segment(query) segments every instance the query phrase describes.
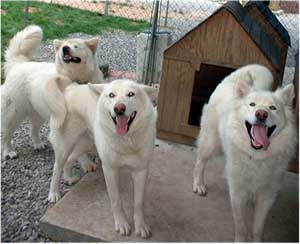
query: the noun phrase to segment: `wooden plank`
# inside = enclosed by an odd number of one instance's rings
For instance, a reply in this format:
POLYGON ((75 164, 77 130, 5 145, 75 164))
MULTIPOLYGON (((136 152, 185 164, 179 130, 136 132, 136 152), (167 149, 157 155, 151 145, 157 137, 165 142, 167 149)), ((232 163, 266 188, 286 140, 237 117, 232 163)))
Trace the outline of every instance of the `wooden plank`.
POLYGON ((176 131, 176 113, 178 106, 178 94, 180 91, 180 81, 182 77, 182 73, 181 68, 182 64, 179 62, 171 60, 169 60, 166 69, 162 72, 166 72, 166 77, 163 77, 162 82, 161 80, 162 85, 162 89, 159 94, 159 99, 158 103, 161 103, 159 107, 159 128, 168 131, 176 131))
POLYGON ((163 111, 165 106, 167 106, 165 93, 166 89, 166 85, 168 82, 169 61, 168 58, 164 57, 162 70, 162 74, 160 84, 158 99, 158 107, 157 105, 158 113, 157 128, 163 128, 163 111))
POLYGON ((178 110, 176 119, 177 127, 175 132, 181 134, 186 135, 186 133, 185 129, 188 122, 191 100, 192 96, 195 71, 194 69, 189 62, 182 62, 184 66, 182 68, 184 69, 183 76, 181 82, 180 92, 178 95, 178 99, 180 102, 178 105, 178 110))
POLYGON ((190 62, 193 68, 194 68, 195 62, 198 58, 199 68, 200 66, 200 64, 203 63, 213 65, 220 66, 228 68, 232 68, 236 69, 242 66, 240 64, 236 64, 225 62, 216 62, 216 61, 209 58, 205 58, 194 56, 196 55, 181 57, 176 57, 169 55, 165 55, 165 56, 168 60, 172 60, 186 62, 190 62))
POLYGON ((187 136, 191 137, 196 139, 199 133, 200 127, 187 124, 188 123, 181 123, 180 126, 180 130, 179 132, 184 135, 187 136))

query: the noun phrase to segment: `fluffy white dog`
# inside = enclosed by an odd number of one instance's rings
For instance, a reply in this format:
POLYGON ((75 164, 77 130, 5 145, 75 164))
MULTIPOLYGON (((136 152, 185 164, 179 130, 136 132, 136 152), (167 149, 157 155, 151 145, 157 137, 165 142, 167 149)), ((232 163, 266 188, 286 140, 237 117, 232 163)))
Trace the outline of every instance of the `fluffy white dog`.
POLYGON ((34 53, 40 45, 42 38, 42 31, 40 27, 32 25, 17 33, 10 41, 9 46, 5 54, 5 71, 6 79, 4 84, 1 88, 1 103, 3 116, 1 116, 2 154, 3 158, 13 158, 17 156, 11 144, 12 137, 15 130, 25 118, 29 118, 32 125, 32 131, 31 131, 34 148, 38 149, 45 147, 39 137, 39 131, 40 127, 44 122, 48 122, 50 118, 50 107, 54 114, 51 121, 57 128, 62 123, 57 118, 63 119, 66 113, 64 98, 62 91, 66 86, 75 81, 83 83, 93 83, 103 81, 103 76, 97 65, 95 54, 97 48, 98 40, 94 39, 87 40, 73 39, 63 41, 55 40, 54 43, 56 54, 55 63, 39 62, 35 62, 31 61, 34 53), (71 80, 59 78, 66 75, 71 80))
POLYGON ((263 236, 263 229, 267 215, 275 199, 282 182, 282 178, 289 161, 294 155, 297 138, 294 117, 291 107, 294 96, 294 86, 291 84, 274 92, 270 91, 273 81, 273 76, 267 68, 259 65, 250 65, 238 69, 223 80, 218 86, 212 95, 208 104, 204 107, 201 122, 201 129, 198 140, 198 156, 194 171, 194 178, 193 191, 200 195, 206 195, 206 188, 204 182, 204 169, 207 162, 216 154, 224 152, 226 159, 226 170, 230 193, 233 214, 235 225, 235 240, 240 242, 251 241, 261 241, 263 236))
MULTIPOLYGON (((59 187, 59 182, 65 162, 66 164, 65 169, 70 169, 72 165, 72 159, 83 153, 91 150, 95 144, 100 157, 110 199, 115 223, 115 229, 123 235, 128 235, 130 232, 130 226, 127 221, 123 210, 119 192, 119 169, 124 166, 128 166, 132 171, 132 175, 134 183, 134 218, 135 230, 137 234, 144 238, 150 237, 150 228, 145 222, 143 210, 143 203, 145 186, 148 172, 148 164, 152 157, 154 147, 156 118, 156 111, 152 104, 149 96, 157 92, 157 89, 141 85, 129 80, 116 80, 109 84, 91 85, 82 85, 72 84, 65 89, 65 99, 68 112, 61 127, 58 128, 51 126, 50 139, 55 152, 55 165, 49 195, 49 201, 54 202, 60 198, 59 187), (74 146, 80 148, 77 150, 73 150, 74 146), (79 138, 81 143, 76 143, 79 138)), ((72 178, 71 171, 65 170, 66 177, 72 178)))

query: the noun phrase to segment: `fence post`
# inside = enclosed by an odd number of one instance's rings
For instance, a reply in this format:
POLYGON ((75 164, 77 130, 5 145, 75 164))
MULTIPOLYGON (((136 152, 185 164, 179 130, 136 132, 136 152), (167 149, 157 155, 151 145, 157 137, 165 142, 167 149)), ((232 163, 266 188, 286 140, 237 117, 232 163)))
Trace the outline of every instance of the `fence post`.
POLYGON ((25 2, 24 17, 24 26, 25 28, 28 24, 29 20, 29 0, 26 0, 25 2))
POLYGON ((152 21, 152 27, 150 39, 150 45, 147 62, 147 68, 145 76, 143 80, 144 81, 143 83, 147 85, 148 85, 152 84, 153 80, 154 64, 155 60, 154 61, 155 55, 155 50, 157 34, 157 24, 158 18, 159 6, 160 0, 156 0, 155 4, 154 13, 152 21))
POLYGON ((169 5, 169 0, 167 0, 166 11, 165 17, 165 21, 164 25, 166 28, 167 24, 168 17, 169 5))
POLYGON ((106 0, 105 3, 105 8, 104 12, 106 13, 104 13, 107 17, 109 10, 109 0, 106 0))

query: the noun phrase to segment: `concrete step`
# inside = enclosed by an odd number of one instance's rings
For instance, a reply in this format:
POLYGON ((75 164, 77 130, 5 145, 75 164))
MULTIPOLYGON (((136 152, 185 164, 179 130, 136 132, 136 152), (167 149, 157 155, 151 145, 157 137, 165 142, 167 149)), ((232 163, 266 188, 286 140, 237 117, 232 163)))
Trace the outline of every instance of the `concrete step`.
MULTIPOLYGON (((151 226, 153 235, 147 241, 154 242, 211 242, 231 242, 234 238, 234 228, 227 184, 223 172, 225 159, 221 156, 207 165, 207 174, 208 196, 200 197, 192 193, 192 172, 195 160, 195 148, 157 140, 153 162, 150 163, 150 171, 145 203, 146 222, 151 226)), ((134 233, 127 237, 121 236, 114 231, 114 224, 108 196, 102 171, 100 168, 97 172, 85 175, 78 184, 73 187, 57 204, 47 210, 40 223, 42 231, 52 239, 57 241, 88 242, 98 242, 102 241, 113 242, 139 242, 146 241, 136 237, 134 233)), ((298 214, 299 210, 298 197, 298 175, 287 171, 283 184, 283 188, 279 195, 276 203, 270 213, 266 224, 265 241, 272 242, 289 242, 298 241, 299 233, 298 214)), ((129 221, 133 230, 133 188, 129 170, 123 169, 120 175, 120 185, 124 208, 129 221)))

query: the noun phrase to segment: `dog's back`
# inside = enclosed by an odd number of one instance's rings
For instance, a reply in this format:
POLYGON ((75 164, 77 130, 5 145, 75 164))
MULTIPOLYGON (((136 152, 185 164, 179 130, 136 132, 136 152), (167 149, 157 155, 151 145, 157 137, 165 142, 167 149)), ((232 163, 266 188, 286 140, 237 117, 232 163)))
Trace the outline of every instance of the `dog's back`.
POLYGON ((250 84, 251 88, 254 90, 271 90, 274 81, 272 74, 266 67, 259 65, 255 64, 251 64, 243 67, 235 71, 228 76, 224 78, 224 79, 217 87, 213 93, 210 98, 209 103, 217 103, 221 105, 226 103, 233 99, 234 95, 234 87, 237 82, 243 82, 245 81, 250 84))

